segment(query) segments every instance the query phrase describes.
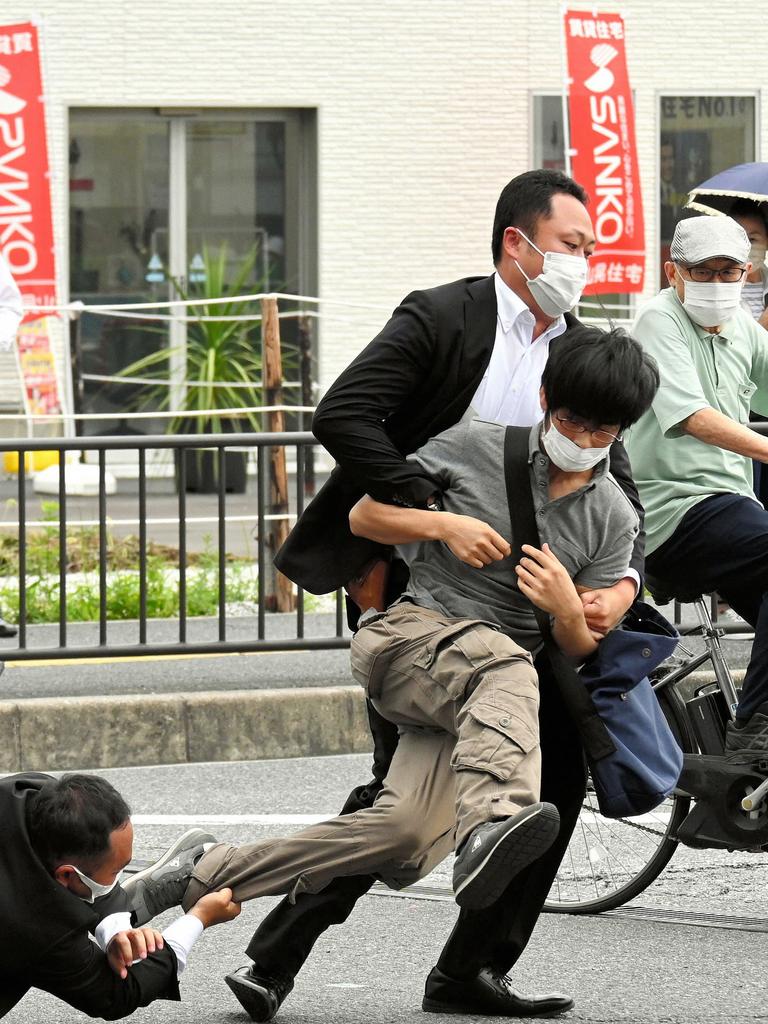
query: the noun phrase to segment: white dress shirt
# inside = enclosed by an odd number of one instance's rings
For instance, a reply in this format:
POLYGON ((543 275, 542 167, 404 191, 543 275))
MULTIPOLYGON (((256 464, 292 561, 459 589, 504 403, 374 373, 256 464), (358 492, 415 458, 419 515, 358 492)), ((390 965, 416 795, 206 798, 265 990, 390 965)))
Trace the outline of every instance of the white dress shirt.
MULTIPOLYGON (((186 913, 167 926, 162 933, 164 940, 175 952, 177 961, 177 977, 181 975, 186 966, 188 958, 193 946, 204 930, 202 922, 195 916, 186 913)), ((127 911, 113 914, 103 918, 95 930, 94 939, 105 953, 110 941, 118 932, 131 930, 131 914, 127 911)))
POLYGON ((531 426, 542 418, 539 396, 542 373, 548 358, 550 341, 566 331, 565 317, 560 316, 534 340, 533 335, 535 324, 534 315, 520 297, 495 273, 494 280, 497 303, 497 321, 493 352, 483 378, 471 402, 472 408, 479 418, 507 425, 531 426))

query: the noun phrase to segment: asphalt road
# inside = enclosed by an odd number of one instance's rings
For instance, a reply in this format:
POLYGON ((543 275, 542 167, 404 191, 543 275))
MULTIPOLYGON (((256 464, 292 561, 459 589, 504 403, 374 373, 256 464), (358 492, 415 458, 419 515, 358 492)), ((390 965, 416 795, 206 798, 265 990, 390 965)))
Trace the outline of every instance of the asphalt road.
MULTIPOLYGON (((106 659, 69 661, 46 661, 45 646, 55 646, 58 641, 58 627, 54 625, 29 627, 28 646, 39 650, 39 662, 14 662, 12 650, 17 640, 0 640, 0 653, 8 651, 5 671, 0 679, 0 699, 125 694, 143 694, 352 684, 348 650, 327 650, 173 657, 167 658, 140 657, 127 660, 106 659)), ((228 619, 227 639, 251 641, 257 634, 257 622, 253 615, 228 619)), ((210 642, 216 640, 218 623, 215 618, 188 620, 188 637, 191 642, 210 642)), ((336 614, 313 614, 306 617, 306 636, 334 636, 336 632, 336 614)), ((267 616, 267 638, 296 637, 295 616, 275 614, 267 616)), ((178 637, 178 622, 154 620, 148 623, 148 642, 175 642, 178 637)), ((109 643, 132 644, 138 643, 138 622, 109 623, 109 643)), ((98 625, 89 623, 72 623, 70 628, 70 645, 95 645, 98 641, 98 625)))
MULTIPOLYGON (((573 994, 577 1007, 563 1019, 574 1022, 737 1024, 768 1020, 765 950, 768 912, 768 866, 766 858, 680 850, 661 879, 635 902, 644 907, 724 915, 725 927, 705 927, 618 915, 595 917, 543 915, 530 945, 513 974, 521 991, 561 990, 573 994)), ((420 1009, 423 981, 457 915, 447 891, 451 866, 445 863, 428 881, 427 899, 373 893, 361 900, 349 921, 322 936, 278 1018, 288 1024, 351 1024, 384 1022, 453 1021, 455 1017, 424 1016, 420 1009)), ((359 755, 315 759, 123 769, 101 772, 124 792, 134 810, 137 857, 156 857, 178 832, 200 820, 224 839, 239 841, 283 834, 299 826, 289 815, 331 815, 351 786, 365 779, 369 758, 359 755)), ((247 1019, 221 979, 226 971, 246 961, 242 952, 254 927, 276 900, 270 899, 246 905, 239 920, 206 933, 195 948, 182 981, 182 1004, 158 1003, 135 1014, 132 1020, 157 1024, 247 1024, 247 1019)), ((66 1024, 87 1019, 44 994, 32 993, 4 1019, 10 1024, 66 1024)))

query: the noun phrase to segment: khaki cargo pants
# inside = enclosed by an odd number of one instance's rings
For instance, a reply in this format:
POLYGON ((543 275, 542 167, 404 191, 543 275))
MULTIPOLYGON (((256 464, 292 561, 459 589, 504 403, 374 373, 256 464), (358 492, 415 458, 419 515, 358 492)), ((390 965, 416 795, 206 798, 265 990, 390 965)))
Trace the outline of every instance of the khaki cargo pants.
POLYGON ((315 825, 282 839, 272 839, 239 847, 220 843, 198 861, 183 904, 187 910, 204 892, 231 886, 237 901, 268 895, 320 890, 337 876, 375 873, 394 888, 402 888, 427 874, 480 823, 513 814, 539 799, 541 762, 538 735, 538 684, 530 655, 499 630, 476 620, 456 619, 404 602, 381 614, 358 631, 352 641, 351 670, 379 712, 399 727, 400 737, 385 784, 373 807, 315 825))

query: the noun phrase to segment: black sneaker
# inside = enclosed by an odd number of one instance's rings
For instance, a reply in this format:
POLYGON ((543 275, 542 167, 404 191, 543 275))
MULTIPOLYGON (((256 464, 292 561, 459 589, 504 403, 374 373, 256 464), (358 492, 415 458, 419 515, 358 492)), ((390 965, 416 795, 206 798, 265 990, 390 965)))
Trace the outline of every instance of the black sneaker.
POLYGON ((740 727, 734 722, 729 722, 726 728, 725 753, 728 759, 737 761, 744 758, 768 758, 768 704, 764 703, 740 727))
POLYGON ((225 976, 224 980, 253 1021, 266 1022, 273 1019, 286 997, 294 987, 294 979, 288 975, 270 975, 257 973, 256 966, 244 966, 225 976))
POLYGON ((180 905, 189 882, 194 865, 208 846, 217 842, 214 836, 197 827, 180 836, 157 861, 133 875, 121 885, 131 900, 135 921, 135 927, 141 927, 154 917, 168 909, 180 905))
POLYGON ((453 885, 456 902, 462 907, 476 909, 487 907, 497 899, 514 876, 544 853, 556 838, 559 830, 559 814, 556 807, 549 803, 537 803, 508 818, 479 825, 470 833, 455 860, 453 878, 453 885))

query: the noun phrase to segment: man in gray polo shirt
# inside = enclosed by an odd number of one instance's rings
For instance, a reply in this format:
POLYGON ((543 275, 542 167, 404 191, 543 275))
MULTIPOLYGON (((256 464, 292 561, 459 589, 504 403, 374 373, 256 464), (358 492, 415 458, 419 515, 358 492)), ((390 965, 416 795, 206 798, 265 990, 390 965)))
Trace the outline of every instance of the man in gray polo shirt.
MULTIPOLYGON (((398 507, 363 498, 349 516, 352 529, 389 544, 420 542, 405 597, 386 612, 368 615, 352 641, 351 669, 379 711, 397 724, 401 735, 382 790, 372 807, 312 826, 284 839, 272 839, 238 848, 222 843, 201 857, 179 891, 150 877, 141 887, 142 922, 182 897, 185 908, 206 891, 230 886, 237 902, 265 895, 318 891, 335 877, 372 872, 398 888, 425 875, 457 845, 454 886, 457 902, 470 909, 490 905, 518 872, 544 852, 557 835, 558 813, 554 805, 539 802, 540 768, 537 679, 531 656, 542 644, 531 601, 550 614, 555 641, 577 662, 598 644, 586 623, 580 591, 609 586, 625 575, 638 527, 637 512, 608 471, 609 445, 648 407, 658 384, 658 371, 639 345, 623 332, 574 326, 551 352, 541 381, 545 420, 531 429, 529 447, 530 478, 543 549, 526 546, 518 566, 511 561, 511 523, 505 487, 504 426, 470 418, 425 443, 413 456, 436 482, 433 510, 398 507)), ((550 1016, 572 1008, 571 998, 555 995, 533 1001, 514 996, 518 1016, 550 1016)), ((451 982, 435 967, 436 991, 451 982)))
POLYGON ((665 269, 670 285, 641 309, 632 332, 658 364, 662 383, 650 409, 627 434, 627 448, 645 511, 647 573, 702 592, 716 591, 755 628, 755 640, 734 723, 728 725, 726 746, 735 760, 768 754, 768 515, 753 493, 751 459, 768 463, 768 439, 747 428, 750 409, 768 414, 768 334, 740 306, 742 281, 749 270, 750 242, 742 227, 731 218, 702 216, 678 223, 665 269))
POLYGON ((352 671, 379 712, 400 727, 396 759, 408 757, 418 778, 424 729, 440 729, 455 779, 440 777, 440 790, 456 799, 456 859, 453 888, 460 906, 488 906, 522 868, 538 857, 555 837, 557 813, 552 805, 538 803, 541 767, 538 739, 538 687, 530 656, 543 645, 532 602, 552 616, 553 637, 564 652, 579 663, 598 645, 586 623, 579 593, 610 586, 624 575, 638 529, 637 513, 608 471, 607 450, 618 434, 647 408, 657 384, 656 370, 635 341, 622 332, 579 327, 551 351, 542 379, 541 401, 546 420, 532 427, 529 437, 530 479, 542 550, 523 545, 525 556, 516 568, 510 562, 510 520, 504 469, 505 426, 468 416, 409 455, 431 476, 441 497, 442 513, 383 504, 366 497, 351 511, 352 531, 386 545, 422 541, 410 564, 410 581, 402 598, 385 613, 365 623, 352 640, 352 671))

